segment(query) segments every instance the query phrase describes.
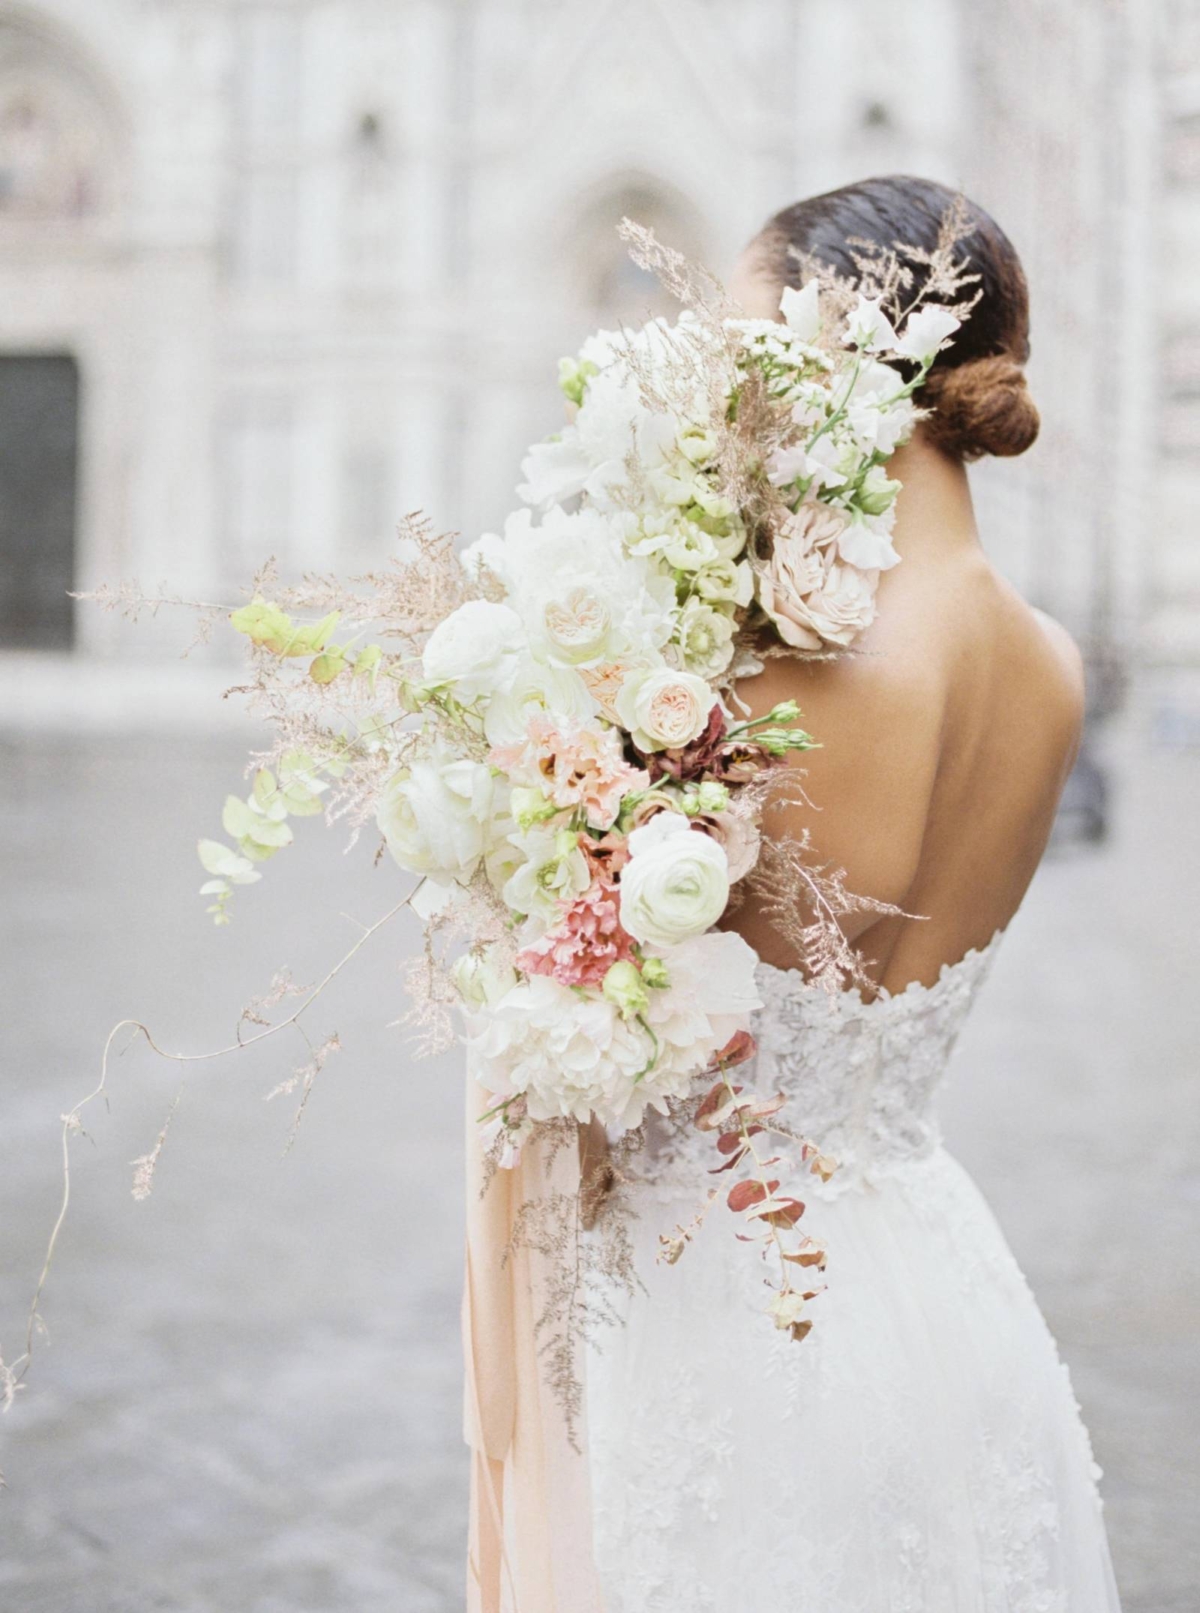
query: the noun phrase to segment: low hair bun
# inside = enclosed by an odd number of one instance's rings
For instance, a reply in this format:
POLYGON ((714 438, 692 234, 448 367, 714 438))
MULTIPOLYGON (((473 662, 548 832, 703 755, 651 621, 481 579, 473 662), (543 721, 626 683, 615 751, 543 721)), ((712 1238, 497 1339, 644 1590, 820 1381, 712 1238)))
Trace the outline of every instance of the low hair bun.
POLYGON ((967 461, 987 455, 1009 457, 1021 454, 1032 445, 1038 434, 1041 418, 1029 392, 1023 368, 1007 354, 973 358, 955 366, 933 368, 917 401, 930 405, 934 412, 923 422, 927 435, 938 447, 967 461))

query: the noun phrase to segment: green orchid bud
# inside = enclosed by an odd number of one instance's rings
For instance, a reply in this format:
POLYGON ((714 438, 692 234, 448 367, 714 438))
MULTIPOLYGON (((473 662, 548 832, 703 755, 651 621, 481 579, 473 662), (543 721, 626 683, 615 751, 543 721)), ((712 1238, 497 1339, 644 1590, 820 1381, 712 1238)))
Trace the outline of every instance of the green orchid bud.
POLYGON ((606 974, 602 986, 602 995, 618 1008, 624 1018, 634 1018, 648 1007, 649 997, 638 968, 632 961, 622 960, 611 965, 606 974))

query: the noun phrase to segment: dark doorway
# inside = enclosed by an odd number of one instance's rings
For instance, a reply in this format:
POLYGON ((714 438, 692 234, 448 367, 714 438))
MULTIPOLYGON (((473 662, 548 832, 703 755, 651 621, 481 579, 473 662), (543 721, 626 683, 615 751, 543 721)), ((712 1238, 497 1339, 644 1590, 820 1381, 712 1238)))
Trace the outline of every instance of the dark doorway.
POLYGON ((74 611, 68 592, 74 585, 79 376, 76 360, 68 354, 0 354, 0 646, 60 650, 72 646, 74 611))

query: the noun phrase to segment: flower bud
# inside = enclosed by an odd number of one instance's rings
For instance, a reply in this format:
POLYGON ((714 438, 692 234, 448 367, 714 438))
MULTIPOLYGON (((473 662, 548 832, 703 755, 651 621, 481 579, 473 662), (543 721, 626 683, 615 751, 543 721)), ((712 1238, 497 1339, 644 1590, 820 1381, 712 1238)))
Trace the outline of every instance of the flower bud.
POLYGON ((625 1018, 632 1018, 645 1011, 649 1002, 648 994, 636 964, 628 960, 621 960, 611 965, 606 974, 602 986, 602 995, 617 1008, 625 1018))

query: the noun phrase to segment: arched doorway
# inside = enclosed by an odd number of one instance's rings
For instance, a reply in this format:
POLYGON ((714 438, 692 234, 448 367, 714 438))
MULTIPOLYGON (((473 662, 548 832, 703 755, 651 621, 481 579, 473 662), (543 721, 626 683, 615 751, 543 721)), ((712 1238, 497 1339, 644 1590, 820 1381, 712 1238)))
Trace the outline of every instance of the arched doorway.
POLYGON ((0 354, 0 645, 16 648, 66 649, 73 640, 73 610, 69 592, 74 583, 79 421, 79 372, 71 354, 0 354))
POLYGON ((118 205, 120 126, 106 85, 81 47, 23 8, 0 14, 0 270, 7 285, 0 322, 0 647, 61 650, 72 646, 74 611, 69 591, 79 583, 79 448, 83 436, 80 309, 88 308, 92 260, 118 205))

